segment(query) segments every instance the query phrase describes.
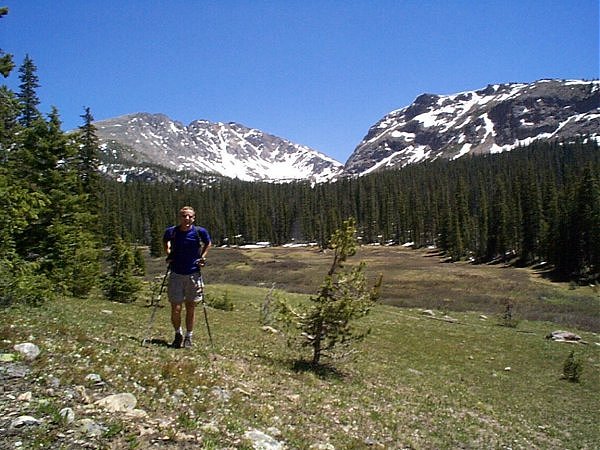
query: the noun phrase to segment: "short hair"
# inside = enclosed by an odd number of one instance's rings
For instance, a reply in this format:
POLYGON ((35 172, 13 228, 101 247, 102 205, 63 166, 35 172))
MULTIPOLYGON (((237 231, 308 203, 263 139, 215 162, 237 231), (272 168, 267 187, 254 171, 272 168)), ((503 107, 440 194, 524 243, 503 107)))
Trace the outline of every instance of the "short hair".
POLYGON ((189 206, 184 206, 179 210, 179 214, 183 213, 185 211, 190 211, 194 216, 195 218, 195 211, 193 207, 189 206))

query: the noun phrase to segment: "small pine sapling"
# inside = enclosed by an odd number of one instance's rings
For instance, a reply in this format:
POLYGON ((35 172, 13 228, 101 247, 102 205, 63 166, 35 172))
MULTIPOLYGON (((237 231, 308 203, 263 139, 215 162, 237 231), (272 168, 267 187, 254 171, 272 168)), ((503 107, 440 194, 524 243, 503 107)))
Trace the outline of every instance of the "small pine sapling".
POLYGON ((563 368, 563 378, 571 382, 576 383, 580 381, 580 377, 583 370, 583 366, 581 361, 575 357, 575 352, 572 350, 569 354, 564 363, 563 368))
POLYGON ((514 316, 514 305, 511 299, 507 299, 505 305, 505 310, 502 316, 500 325, 512 328, 516 328, 518 324, 518 320, 514 316))
POLYGON ((311 305, 298 312, 287 302, 279 301, 277 307, 277 318, 287 331, 288 343, 292 345, 297 344, 302 348, 307 347, 312 349, 311 366, 318 366, 322 356, 340 356, 339 348, 348 348, 351 343, 362 340, 371 330, 359 330, 352 324, 356 319, 366 316, 378 298, 382 277, 380 276, 372 288, 368 287, 364 270, 366 265, 362 262, 353 268, 345 269, 344 264, 348 258, 355 255, 357 247, 356 231, 354 218, 343 222, 342 228, 334 232, 329 244, 334 253, 332 263, 318 293, 310 298, 311 305))

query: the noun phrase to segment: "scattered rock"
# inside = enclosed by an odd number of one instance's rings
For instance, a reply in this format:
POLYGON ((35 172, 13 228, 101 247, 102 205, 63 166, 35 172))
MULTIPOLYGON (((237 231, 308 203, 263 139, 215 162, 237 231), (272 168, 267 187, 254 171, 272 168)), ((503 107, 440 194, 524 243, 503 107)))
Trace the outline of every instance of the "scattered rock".
POLYGON ((256 450, 284 450, 284 445, 280 442, 275 439, 271 436, 261 431, 254 429, 250 429, 244 433, 244 438, 252 442, 252 447, 256 450))
POLYGON ((26 402, 30 402, 32 399, 32 393, 30 390, 19 395, 17 398, 18 401, 26 402))
POLYGON ((102 379, 100 375, 93 373, 89 374, 85 377, 86 382, 87 381, 93 383, 97 383, 102 382, 102 379))
POLYGON ((74 422, 75 418, 75 414, 72 408, 67 407, 60 410, 59 414, 67 424, 74 422))
POLYGON ((15 351, 19 352, 28 361, 32 361, 40 354, 40 350, 38 346, 29 342, 17 344, 13 347, 15 351))
POLYGON ((85 419, 79 420, 79 431, 88 436, 89 437, 99 437, 106 431, 105 427, 91 419, 85 419))
POLYGON ((6 364, 0 365, 0 379, 8 379, 23 378, 30 373, 30 369, 26 366, 22 364, 16 363, 10 363, 6 364))
POLYGON ((422 314, 430 317, 435 317, 435 312, 433 310, 427 309, 429 310, 424 310, 423 309, 422 314))
POLYGON ((95 402, 95 404, 104 408, 112 412, 130 411, 134 409, 137 403, 137 399, 133 394, 129 393, 120 393, 108 396, 95 402))
POLYGON ((211 390, 211 394, 219 400, 225 402, 229 401, 231 397, 231 393, 227 390, 219 387, 215 387, 211 390))
POLYGON ((308 448, 311 450, 335 450, 335 448, 332 444, 328 443, 316 443, 318 444, 313 444, 308 448))
POLYGON ((42 421, 32 416, 27 415, 23 415, 18 417, 12 421, 10 427, 13 429, 20 428, 28 426, 35 426, 39 425, 43 422, 42 421))

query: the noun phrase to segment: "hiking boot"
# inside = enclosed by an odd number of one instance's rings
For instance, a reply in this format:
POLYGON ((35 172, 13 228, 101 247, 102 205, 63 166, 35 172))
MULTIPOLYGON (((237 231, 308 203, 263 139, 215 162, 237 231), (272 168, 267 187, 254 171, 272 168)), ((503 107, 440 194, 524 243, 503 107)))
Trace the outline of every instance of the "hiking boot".
POLYGON ((192 340, 191 336, 186 336, 183 343, 183 347, 186 348, 191 348, 192 346, 192 340))
POLYGON ((176 333, 172 344, 171 347, 174 348, 181 348, 182 344, 183 338, 182 334, 178 333, 176 333))

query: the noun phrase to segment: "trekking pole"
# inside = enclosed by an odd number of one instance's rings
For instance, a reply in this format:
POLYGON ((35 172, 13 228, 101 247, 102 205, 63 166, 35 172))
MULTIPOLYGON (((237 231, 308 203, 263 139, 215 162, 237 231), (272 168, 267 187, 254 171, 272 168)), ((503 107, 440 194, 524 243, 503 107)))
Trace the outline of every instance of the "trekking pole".
POLYGON ((142 341, 141 345, 145 346, 146 342, 149 338, 152 328, 154 320, 160 301, 162 294, 167 282, 168 276, 170 272, 170 264, 169 264, 160 286, 159 292, 157 297, 152 299, 153 305, 153 310, 149 320, 148 325, 146 336, 142 341))
POLYGON ((214 345, 210 328, 207 311, 207 306, 205 301, 204 292, 204 284, 203 275, 201 271, 200 273, 200 278, 202 289, 202 303, 204 316, 207 329, 207 331, 212 352, 213 352, 214 355, 214 345))

